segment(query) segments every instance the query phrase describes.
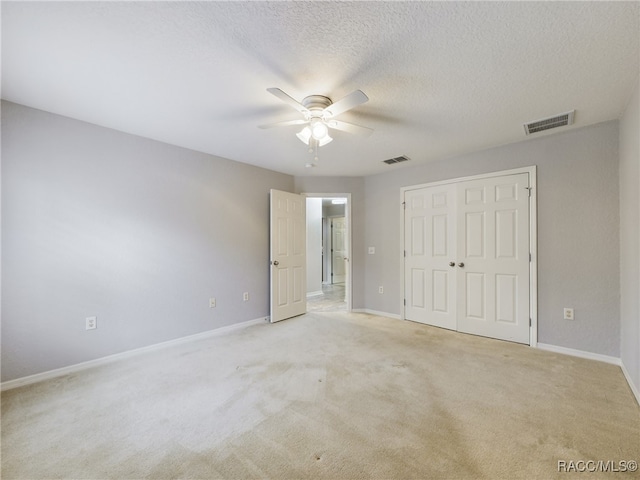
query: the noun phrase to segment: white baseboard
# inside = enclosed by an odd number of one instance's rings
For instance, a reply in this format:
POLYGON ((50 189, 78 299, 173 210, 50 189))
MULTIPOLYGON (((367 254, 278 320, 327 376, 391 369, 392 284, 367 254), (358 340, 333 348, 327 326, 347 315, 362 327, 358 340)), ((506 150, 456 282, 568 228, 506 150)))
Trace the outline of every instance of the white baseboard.
POLYGON ((582 358, 600 361, 618 366, 620 367, 629 386, 639 405, 640 405, 640 390, 637 385, 635 385, 631 377, 624 364, 620 358, 599 354, 563 347, 542 343, 538 343, 537 348, 557 353, 565 354, 582 358))
POLYGON ((401 316, 397 314, 368 309, 352 309, 353 314, 354 313, 363 313, 380 316, 396 319, 401 319, 401 316))
POLYGON ((621 366, 621 362, 620 358, 606 355, 593 353, 570 348, 541 343, 537 343, 537 348, 553 352, 587 359, 595 360, 619 366, 621 366))
POLYGON ((629 386, 637 401, 640 406, 640 389, 634 383, 632 379, 623 362, 621 362, 620 366, 629 386))
POLYGON ((260 318, 230 325, 164 342, 159 343, 96 359, 20 378, 0 383, 0 391, 3 391, 32 384, 77 372, 98 366, 133 357, 149 352, 158 350, 182 344, 204 339, 262 323, 267 321, 265 316, 260 318))
POLYGON ((324 292, 321 289, 320 291, 308 292, 306 295, 307 298, 323 295, 324 292))

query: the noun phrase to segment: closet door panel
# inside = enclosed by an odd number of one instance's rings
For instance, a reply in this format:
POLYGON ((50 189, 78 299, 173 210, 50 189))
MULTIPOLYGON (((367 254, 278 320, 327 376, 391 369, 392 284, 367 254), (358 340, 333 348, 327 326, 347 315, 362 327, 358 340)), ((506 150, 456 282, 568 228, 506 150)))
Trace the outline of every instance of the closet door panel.
POLYGON ((457 235, 460 240, 458 247, 457 273, 458 331, 529 344, 529 218, 528 173, 469 181, 458 184, 458 197, 457 235))
POLYGON ((455 269, 449 265, 455 258, 455 213, 456 191, 455 184, 446 186, 425 188, 405 192, 405 319, 450 329, 456 329, 455 269))

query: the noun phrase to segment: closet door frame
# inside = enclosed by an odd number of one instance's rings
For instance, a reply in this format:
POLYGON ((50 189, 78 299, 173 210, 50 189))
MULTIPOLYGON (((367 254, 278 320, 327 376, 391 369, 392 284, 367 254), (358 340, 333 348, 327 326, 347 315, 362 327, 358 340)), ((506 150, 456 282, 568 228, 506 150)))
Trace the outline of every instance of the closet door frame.
POLYGON ((529 174, 529 192, 530 197, 529 208, 529 242, 531 254, 529 276, 529 301, 530 327, 529 344, 532 348, 537 346, 538 328, 537 293, 537 167, 532 166, 450 179, 405 187, 401 187, 400 204, 400 212, 402 220, 401 226, 400 261, 402 266, 400 270, 400 280, 402 296, 400 309, 401 313, 401 319, 406 320, 405 311, 405 225, 404 204, 406 192, 419 189, 488 178, 525 173, 529 174))

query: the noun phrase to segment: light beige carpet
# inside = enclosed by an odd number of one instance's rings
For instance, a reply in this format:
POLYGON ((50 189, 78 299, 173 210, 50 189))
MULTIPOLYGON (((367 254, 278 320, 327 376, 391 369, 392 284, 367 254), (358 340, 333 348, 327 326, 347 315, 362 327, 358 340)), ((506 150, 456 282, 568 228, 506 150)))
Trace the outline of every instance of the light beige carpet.
MULTIPOLYGON (((545 352, 523 346, 370 315, 317 312, 272 325, 266 324, 159 351, 42 383, 2 393, 2 479, 86 478, 99 479, 177 478, 228 479, 542 479, 575 477, 558 471, 558 462, 640 460, 640 409, 617 366, 545 352)), ((637 473, 580 473, 579 478, 637 478, 637 473)))

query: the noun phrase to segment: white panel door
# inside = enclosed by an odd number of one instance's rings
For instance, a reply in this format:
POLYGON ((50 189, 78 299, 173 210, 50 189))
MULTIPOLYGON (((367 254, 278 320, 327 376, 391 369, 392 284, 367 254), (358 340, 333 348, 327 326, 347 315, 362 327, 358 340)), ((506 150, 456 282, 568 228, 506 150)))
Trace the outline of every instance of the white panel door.
POLYGON ((405 192, 405 318, 410 320, 450 329, 456 329, 456 263, 455 212, 456 190, 455 184, 441 186, 405 192))
POLYGON ((332 252, 332 283, 344 283, 346 275, 346 267, 347 249, 345 233, 346 233, 345 222, 345 217, 335 217, 331 219, 332 252))
POLYGON ((529 314, 530 310, 529 174, 524 173, 484 178, 405 191, 405 250, 405 319, 474 334, 528 344, 530 340, 529 314))
POLYGON ((275 322, 306 313, 306 200, 303 196, 271 189, 270 199, 270 261, 271 265, 270 296, 270 314, 271 322, 275 322))
POLYGON ((457 279, 458 331, 528 344, 529 338, 529 194, 528 173, 511 175, 474 180, 458 184, 457 197, 457 279))

